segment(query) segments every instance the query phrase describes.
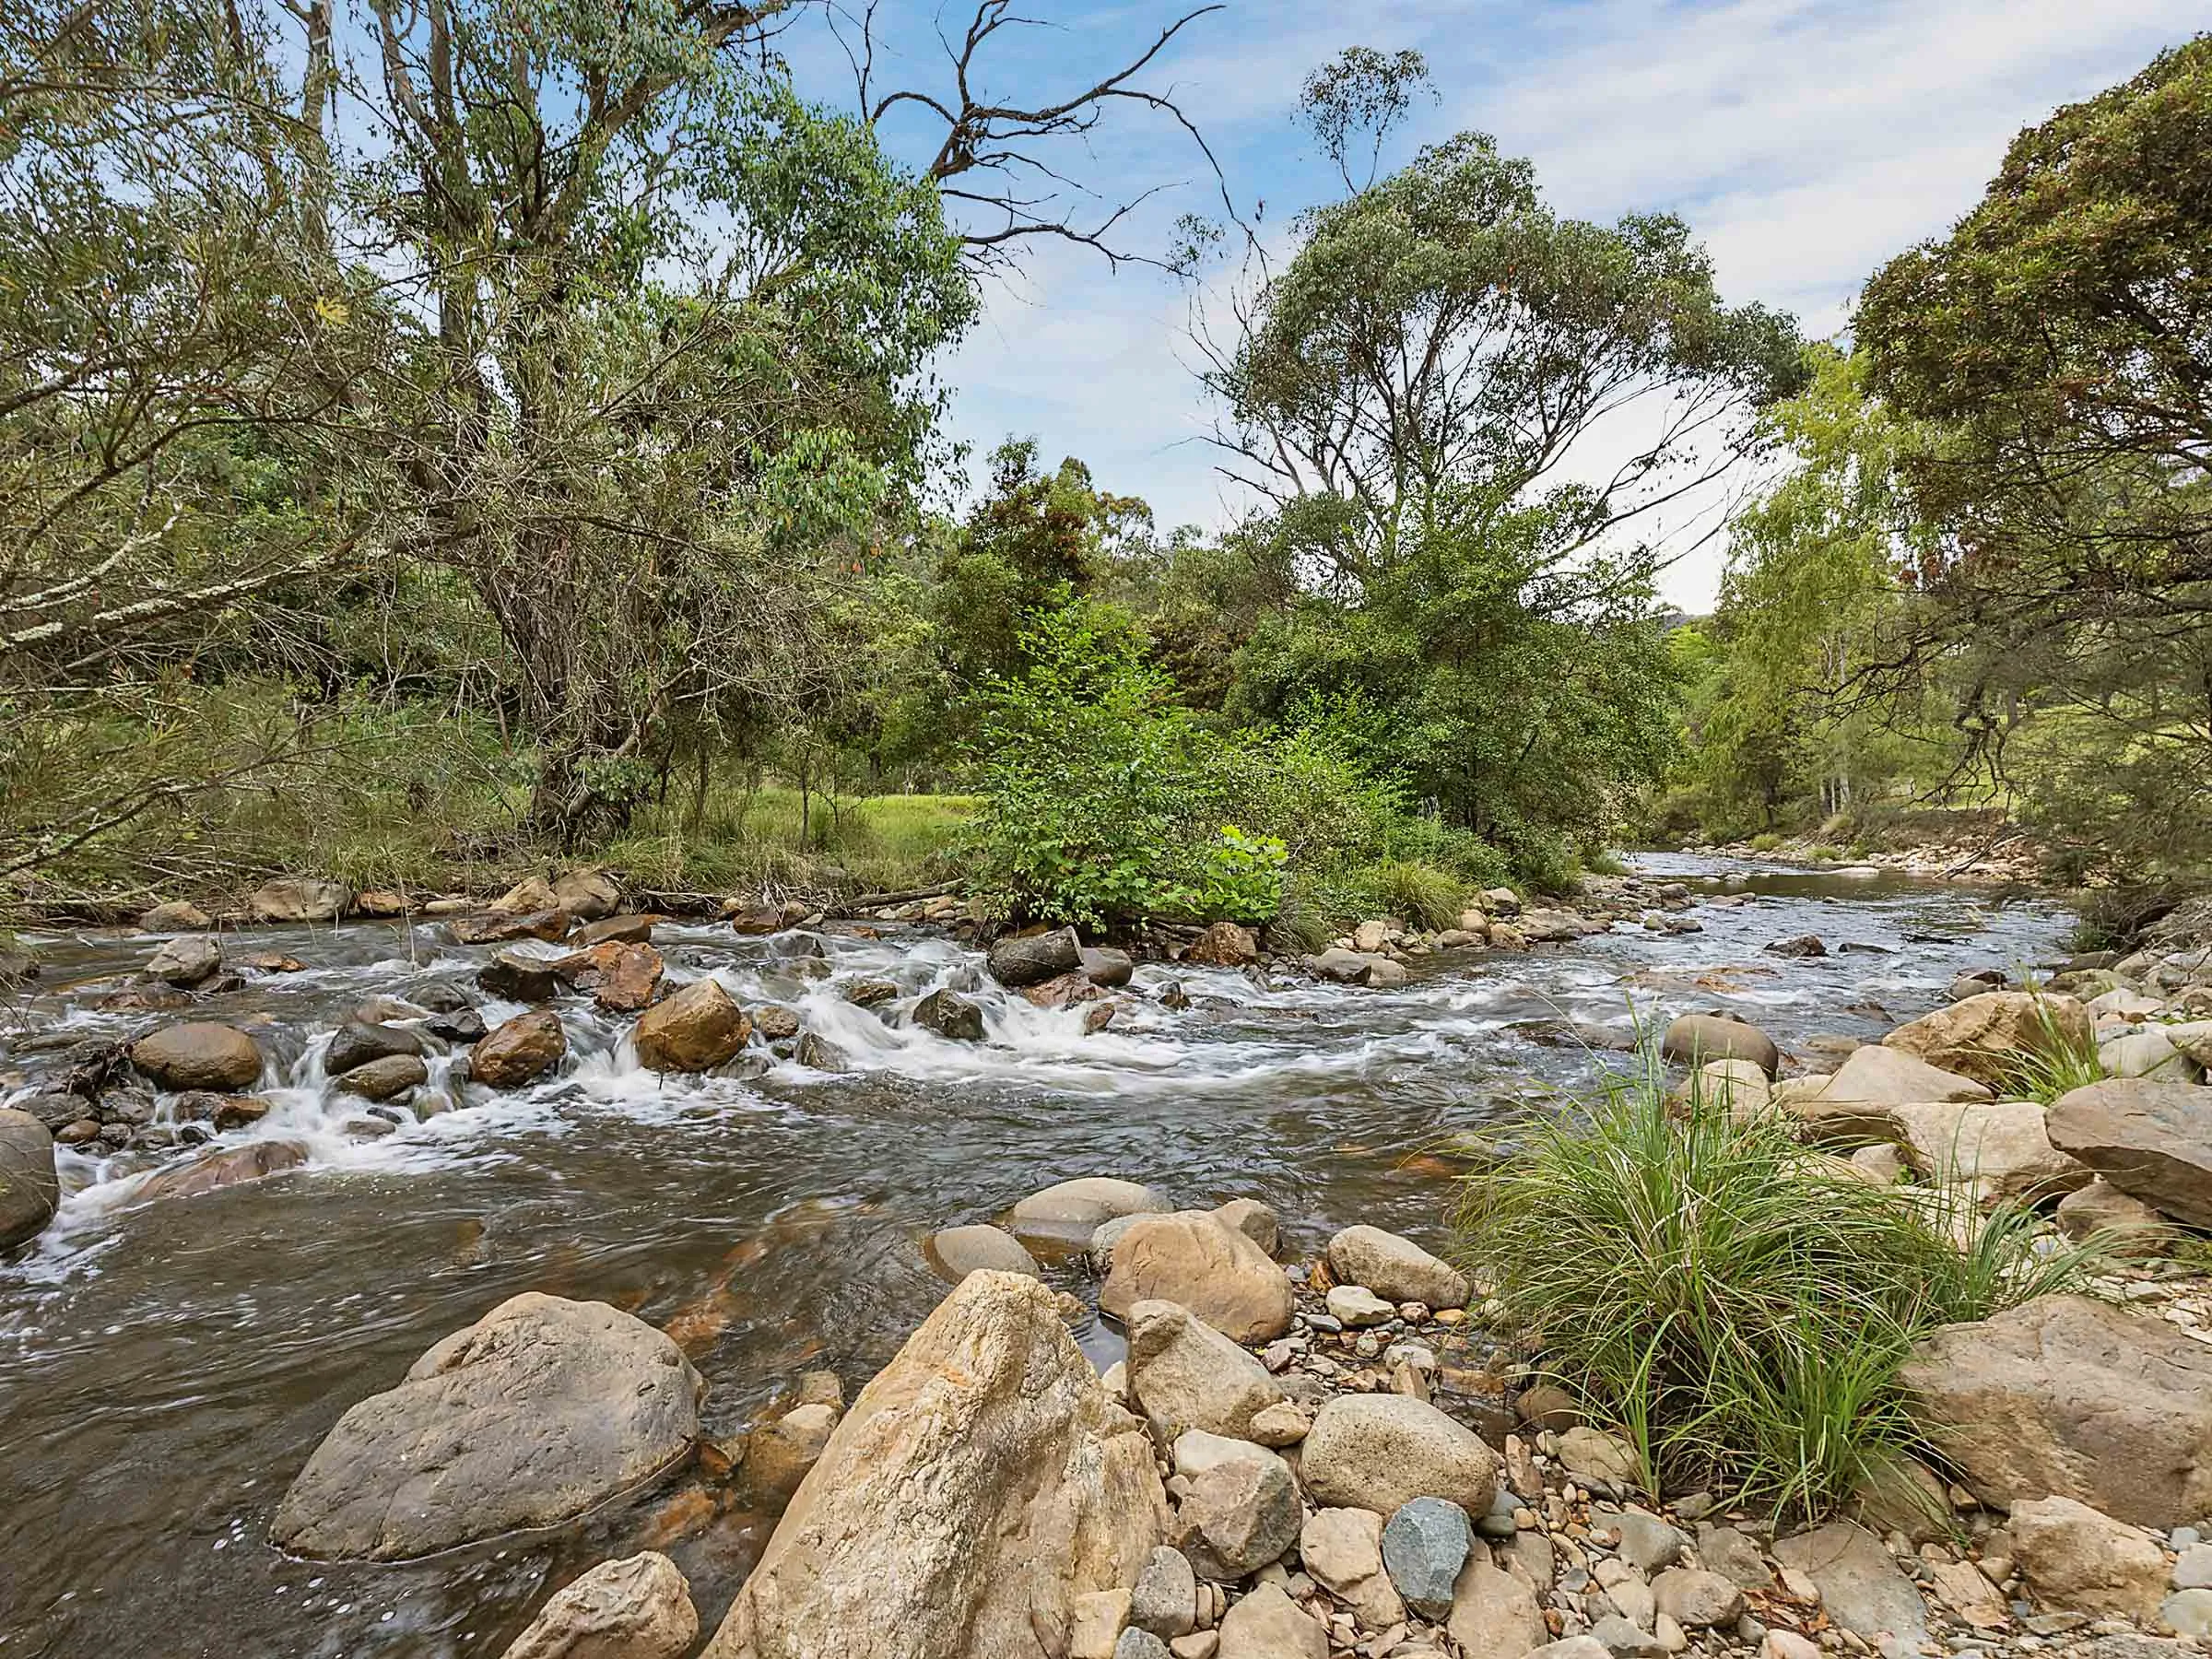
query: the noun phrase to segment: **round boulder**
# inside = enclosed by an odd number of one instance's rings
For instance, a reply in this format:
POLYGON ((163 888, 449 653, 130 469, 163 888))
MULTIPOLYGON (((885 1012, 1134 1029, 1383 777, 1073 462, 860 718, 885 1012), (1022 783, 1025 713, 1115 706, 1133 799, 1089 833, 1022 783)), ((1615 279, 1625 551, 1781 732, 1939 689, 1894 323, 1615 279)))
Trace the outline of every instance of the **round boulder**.
POLYGON ((0 1253, 36 1236, 53 1217, 58 1206, 59 1191, 52 1133, 31 1113, 12 1109, 0 1109, 0 1253))
POLYGON ((666 1073, 702 1073, 728 1062, 745 1048, 752 1030, 750 1018, 717 981, 706 977, 692 982, 644 1013, 632 1034, 639 1063, 650 1070, 666 1073))
POLYGON ((1372 1226, 1359 1225, 1342 1230, 1332 1238, 1326 1250, 1330 1272, 1339 1284, 1363 1286, 1394 1304, 1414 1300, 1436 1309, 1465 1307, 1471 1290, 1465 1274, 1403 1236, 1372 1226))
POLYGON ((470 1057, 470 1074, 475 1080, 493 1088, 514 1088, 532 1082, 559 1064, 567 1051, 565 1033, 558 1018, 549 1011, 538 1010, 522 1014, 496 1028, 475 1045, 470 1057))
POLYGON ((263 1067, 263 1055, 252 1038, 235 1027, 206 1022, 189 1022, 164 1028, 137 1041, 129 1052, 133 1065, 164 1090, 206 1089, 221 1092, 248 1088, 259 1079, 263 1067))
POLYGON ((345 1413, 285 1494, 272 1526, 272 1539, 288 1552, 317 1558, 392 1560, 425 1555, 515 1529, 562 1523, 658 1475, 689 1454, 698 1438, 702 1382, 668 1336, 606 1304, 526 1292, 501 1303, 473 1325, 432 1346, 394 1388, 362 1400, 345 1413))
POLYGON ((1083 965, 1081 942, 1072 927, 1005 939, 991 947, 987 959, 988 971, 1004 985, 1018 989, 1081 971, 1083 965))
POLYGON ((1753 1025, 1717 1015, 1689 1014, 1677 1017, 1667 1027, 1662 1040, 1662 1054, 1669 1060, 1697 1067, 1714 1060, 1748 1060, 1771 1077, 1779 1064, 1779 1050, 1772 1040, 1753 1025))
POLYGON ((979 1224, 945 1229, 928 1237, 924 1251, 931 1267, 948 1281, 957 1284, 971 1273, 981 1270, 1012 1272, 1033 1277, 1041 1277, 1036 1262, 1018 1240, 995 1227, 979 1224))
POLYGON ((1288 1277, 1251 1238, 1206 1211, 1184 1211, 1146 1216, 1135 1220, 1113 1245, 1111 1269, 1099 1299, 1101 1312, 1123 1319, 1138 1301, 1165 1300, 1181 1304, 1195 1316, 1239 1343, 1263 1342, 1286 1334, 1290 1324, 1294 1301, 1288 1277))
POLYGON ((1445 1498, 1473 1516, 1488 1513, 1498 1493, 1500 1460, 1477 1434, 1430 1404, 1406 1394, 1334 1396, 1320 1408, 1303 1444, 1301 1470, 1309 1493, 1319 1505, 1365 1508, 1388 1516, 1418 1497, 1445 1498))
POLYGON ((1126 1216, 1170 1211, 1170 1203, 1147 1186, 1124 1179, 1099 1176, 1064 1181, 1017 1202, 1010 1216, 1013 1230, 1021 1237, 1074 1245, 1085 1244, 1103 1223, 1126 1216))

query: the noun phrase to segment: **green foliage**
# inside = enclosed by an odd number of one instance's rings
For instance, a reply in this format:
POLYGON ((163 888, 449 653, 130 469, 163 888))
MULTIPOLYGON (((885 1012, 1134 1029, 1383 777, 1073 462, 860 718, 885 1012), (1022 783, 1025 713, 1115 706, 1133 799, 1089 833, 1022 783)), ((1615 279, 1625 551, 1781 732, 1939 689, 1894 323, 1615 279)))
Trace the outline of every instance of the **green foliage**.
POLYGON ((1682 1116, 1670 1112, 1663 1074, 1620 1079, 1581 1112, 1530 1121, 1520 1152, 1467 1182, 1460 1221, 1464 1250, 1559 1377, 1636 1440, 1651 1479, 1675 1490, 1710 1483, 1743 1500, 1817 1515, 1852 1492, 1869 1471, 1915 1441, 1897 1388, 1897 1372, 1917 1336, 1941 1324, 1979 1319, 2041 1293, 2082 1288, 2092 1256, 2083 1248, 2044 1250, 2033 1212, 2008 1208, 1975 1219, 1970 1198, 1872 1186, 1801 1147, 1778 1118, 1733 1121, 1725 1106, 1694 1094, 1682 1116), (1952 1241, 1953 1229, 1974 1231, 1968 1250, 1952 1241))
POLYGON ((1371 875, 1371 885, 1380 900, 1380 912, 1432 931, 1453 927, 1465 905, 1466 892, 1461 882, 1448 872, 1420 863, 1394 861, 1378 866, 1371 875))

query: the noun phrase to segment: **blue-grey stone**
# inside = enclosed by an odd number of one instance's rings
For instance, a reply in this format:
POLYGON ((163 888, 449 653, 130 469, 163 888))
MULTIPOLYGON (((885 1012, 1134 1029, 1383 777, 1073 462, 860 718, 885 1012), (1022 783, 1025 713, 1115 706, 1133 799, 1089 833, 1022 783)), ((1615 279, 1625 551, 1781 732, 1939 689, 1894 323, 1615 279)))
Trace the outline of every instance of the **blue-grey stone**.
POLYGON ((1382 1546, 1384 1566, 1407 1607, 1425 1618, 1441 1621, 1450 1613, 1453 1586, 1473 1547, 1473 1529, 1465 1511, 1457 1503, 1437 1497, 1418 1497, 1402 1505, 1384 1525, 1382 1546))

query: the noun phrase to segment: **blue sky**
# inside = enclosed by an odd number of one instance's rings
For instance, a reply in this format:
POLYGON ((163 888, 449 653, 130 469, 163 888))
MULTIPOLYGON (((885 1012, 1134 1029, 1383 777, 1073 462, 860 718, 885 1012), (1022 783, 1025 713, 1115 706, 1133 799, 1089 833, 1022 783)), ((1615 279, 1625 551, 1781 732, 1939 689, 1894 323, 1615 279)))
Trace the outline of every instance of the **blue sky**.
MULTIPOLYGON (((1303 75, 1347 44, 1421 50, 1441 99, 1418 110, 1401 147, 1476 127, 1531 160, 1558 211, 1604 220, 1633 209, 1679 212, 1712 251, 1724 296, 1793 310, 1816 335, 1841 327, 1859 283, 1888 255, 1947 227, 1974 203, 2016 130, 2127 76, 2206 22, 2200 0, 1579 0, 1571 5, 1477 0, 1362 6, 1237 0, 1179 36, 1149 79, 1172 89, 1207 134, 1241 205, 1265 201, 1265 228, 1279 229, 1297 208, 1326 195, 1333 177, 1289 120, 1303 75)), ((1209 411, 1189 371, 1184 295, 1141 267, 1113 273, 1090 251, 1040 242, 1016 276, 991 285, 985 319, 941 371, 956 387, 955 429, 983 451, 1006 433, 1037 437, 1049 459, 1079 454, 1106 488, 1146 496, 1161 524, 1223 524, 1237 513, 1200 442, 1209 411)), ((1019 9, 1052 21, 986 58, 990 89, 1022 98, 1088 82, 1186 7, 1031 0, 1019 9)), ((1057 162, 1100 191, 1187 182, 1132 224, 1129 241, 1161 247, 1174 213, 1215 200, 1201 159, 1166 122, 1123 117, 1057 162)), ((945 84, 929 5, 885 0, 888 43, 878 69, 916 87, 945 84)), ((1711 603, 1724 556, 1717 542, 1670 567, 1666 596, 1696 609, 1711 603)), ((792 43, 802 82, 827 98, 851 98, 843 60, 818 40, 792 43)), ((942 14, 948 29, 963 28, 971 6, 957 3, 942 14)))

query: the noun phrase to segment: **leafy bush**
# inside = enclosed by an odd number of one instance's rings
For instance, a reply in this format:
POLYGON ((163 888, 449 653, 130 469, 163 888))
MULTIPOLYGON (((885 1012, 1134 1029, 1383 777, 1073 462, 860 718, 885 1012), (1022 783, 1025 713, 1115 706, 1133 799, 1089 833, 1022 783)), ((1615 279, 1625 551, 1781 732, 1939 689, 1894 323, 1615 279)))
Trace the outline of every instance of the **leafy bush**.
POLYGON ((1560 1378, 1633 1439, 1651 1479, 1686 1489, 1708 1482, 1742 1499, 1811 1515, 1828 1508, 1915 1439, 1897 1386, 1897 1373, 1917 1336, 1941 1324, 1980 1319, 2032 1297, 2082 1285, 2094 1244, 2041 1253, 2032 1211, 2004 1207, 1973 1227, 1969 1199, 1872 1186, 1798 1145, 1781 1119, 1738 1121, 1695 1091, 1684 1116, 1670 1115, 1664 1078, 1655 1069, 1616 1083, 1583 1112, 1531 1123, 1521 1154, 1467 1180, 1459 1222, 1466 1253, 1560 1378), (1966 1250, 1952 1241, 1955 1228, 1973 1234, 1966 1250))

